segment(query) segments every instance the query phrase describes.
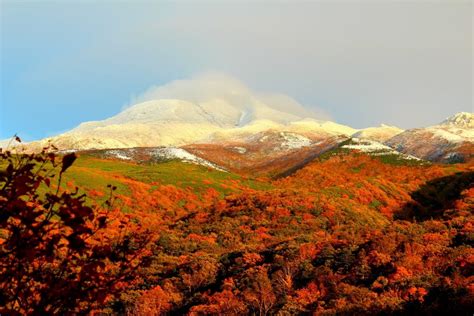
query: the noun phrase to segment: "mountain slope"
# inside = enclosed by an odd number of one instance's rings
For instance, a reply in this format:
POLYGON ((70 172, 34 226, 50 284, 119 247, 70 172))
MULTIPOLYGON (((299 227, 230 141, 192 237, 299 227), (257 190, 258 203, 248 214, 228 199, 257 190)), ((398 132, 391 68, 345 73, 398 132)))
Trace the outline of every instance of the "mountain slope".
POLYGON ((440 124, 440 125, 447 126, 451 126, 459 128, 470 129, 474 129, 474 114, 472 113, 465 112, 461 112, 449 117, 440 124))
POLYGON ((245 140, 241 140, 187 145, 184 148, 196 156, 201 157, 215 164, 237 173, 255 176, 277 176, 304 165, 328 150, 333 148, 346 139, 344 136, 334 137, 323 137, 319 139, 313 137, 287 132, 265 131, 245 140))
POLYGON ((431 161, 442 162, 458 162, 469 161, 474 158, 474 113, 461 112, 448 118, 440 124, 424 128, 411 129, 392 137, 385 143, 398 151, 431 161))

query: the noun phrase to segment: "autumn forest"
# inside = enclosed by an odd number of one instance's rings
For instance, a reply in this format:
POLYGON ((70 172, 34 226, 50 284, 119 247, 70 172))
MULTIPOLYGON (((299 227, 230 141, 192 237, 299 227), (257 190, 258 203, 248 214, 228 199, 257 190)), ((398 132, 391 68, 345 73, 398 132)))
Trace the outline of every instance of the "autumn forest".
MULTIPOLYGON (((60 155, 44 151, 36 154, 1 153, 2 169, 0 176, 0 314, 7 314, 178 315, 227 315, 442 314, 470 315, 474 305, 474 253, 472 249, 474 234, 474 168, 467 163, 451 165, 390 163, 366 154, 354 152, 336 152, 322 156, 286 177, 252 179, 247 176, 218 179, 202 166, 202 176, 191 184, 138 180, 115 171, 107 173, 110 184, 86 188, 70 175, 87 159, 96 163, 106 163, 102 158, 73 154, 60 155)), ((124 166, 141 168, 129 161, 124 166)))

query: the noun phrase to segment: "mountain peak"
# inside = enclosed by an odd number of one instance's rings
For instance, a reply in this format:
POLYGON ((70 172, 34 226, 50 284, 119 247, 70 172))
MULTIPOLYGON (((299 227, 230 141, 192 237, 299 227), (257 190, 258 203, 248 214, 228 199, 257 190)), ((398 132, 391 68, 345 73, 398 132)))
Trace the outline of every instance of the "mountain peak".
POLYGON ((461 112, 449 117, 440 124, 443 125, 447 125, 454 126, 462 128, 474 128, 474 113, 465 112, 461 112))
POLYGON ((374 141, 383 142, 389 139, 394 136, 403 132, 403 130, 397 127, 384 124, 379 125, 381 126, 375 127, 370 127, 363 129, 359 130, 352 135, 354 137, 374 141))

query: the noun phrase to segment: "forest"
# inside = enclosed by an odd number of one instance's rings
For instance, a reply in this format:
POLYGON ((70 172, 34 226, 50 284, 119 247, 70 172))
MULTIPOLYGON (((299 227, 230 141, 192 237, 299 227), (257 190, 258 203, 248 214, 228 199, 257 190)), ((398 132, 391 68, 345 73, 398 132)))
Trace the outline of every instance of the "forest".
MULTIPOLYGON (((46 151, 34 154, 0 152, 0 315, 88 314, 93 315, 370 315, 426 314, 472 315, 474 308, 474 166, 470 163, 449 165, 392 163, 363 153, 337 152, 320 157, 286 177, 254 179, 227 175, 189 179, 185 182, 165 182, 155 179, 138 179, 124 173, 131 168, 151 168, 122 162, 121 169, 98 184, 87 186, 87 181, 69 175, 80 170, 85 171, 86 157, 73 153, 59 155, 46 151)), ((97 158, 96 163, 107 163, 97 158)))

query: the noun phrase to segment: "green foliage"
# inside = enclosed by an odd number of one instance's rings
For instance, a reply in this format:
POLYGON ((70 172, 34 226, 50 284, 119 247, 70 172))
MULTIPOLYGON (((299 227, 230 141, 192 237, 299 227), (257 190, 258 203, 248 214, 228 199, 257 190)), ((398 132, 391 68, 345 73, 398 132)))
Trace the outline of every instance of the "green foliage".
POLYGON ((77 186, 83 188, 100 190, 106 184, 111 184, 116 186, 119 194, 129 194, 128 186, 119 179, 122 177, 145 183, 151 183, 170 184, 182 188, 189 188, 198 193, 210 188, 212 188, 223 194, 229 193, 235 189, 229 188, 233 181, 239 181, 243 186, 255 189, 264 190, 272 187, 267 183, 250 179, 245 179, 235 174, 216 170, 193 164, 183 162, 175 160, 143 164, 138 164, 114 160, 99 159, 89 155, 81 155, 69 172, 67 176, 67 180, 73 180, 77 186), (230 184, 224 187, 222 184, 230 184))
POLYGON ((386 164, 401 166, 419 166, 431 164, 428 162, 423 160, 413 159, 407 158, 402 155, 396 154, 383 154, 381 155, 375 155, 374 157, 382 162, 386 164))

